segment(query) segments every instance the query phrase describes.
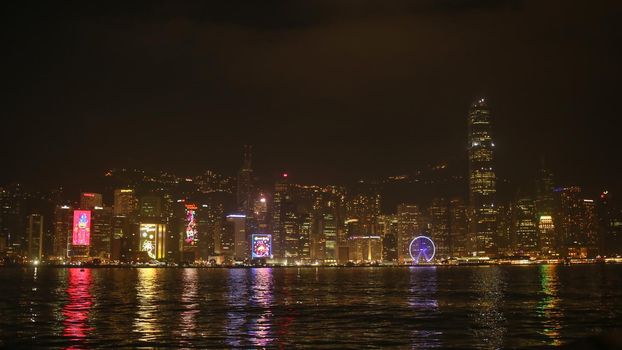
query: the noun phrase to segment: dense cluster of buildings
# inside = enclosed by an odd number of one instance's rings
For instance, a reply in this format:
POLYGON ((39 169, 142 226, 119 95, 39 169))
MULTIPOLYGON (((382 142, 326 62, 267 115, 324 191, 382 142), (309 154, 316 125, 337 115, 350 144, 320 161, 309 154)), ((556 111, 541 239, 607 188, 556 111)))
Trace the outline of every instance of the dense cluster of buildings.
POLYGON ((107 184, 101 192, 82 192, 79 198, 67 198, 58 190, 47 193, 31 193, 16 184, 0 187, 0 253, 8 261, 37 261, 166 262, 180 264, 246 264, 255 262, 284 264, 411 263, 410 244, 415 236, 428 236, 434 241, 437 262, 466 257, 526 257, 544 259, 612 257, 622 255, 622 212, 605 190, 596 198, 588 197, 579 186, 557 187, 551 171, 543 167, 538 173, 533 191, 504 202, 498 199, 492 116, 483 98, 472 105, 468 115, 468 174, 461 183, 467 190, 465 195, 431 195, 425 200, 414 197, 387 209, 383 204, 385 187, 396 182, 408 186, 414 182, 407 176, 397 176, 374 182, 361 181, 352 186, 316 186, 296 184, 285 172, 273 183, 259 182, 253 171, 250 146, 244 147, 242 167, 234 178, 211 171, 188 179, 167 173, 152 174, 133 169, 114 169, 106 173, 107 184))

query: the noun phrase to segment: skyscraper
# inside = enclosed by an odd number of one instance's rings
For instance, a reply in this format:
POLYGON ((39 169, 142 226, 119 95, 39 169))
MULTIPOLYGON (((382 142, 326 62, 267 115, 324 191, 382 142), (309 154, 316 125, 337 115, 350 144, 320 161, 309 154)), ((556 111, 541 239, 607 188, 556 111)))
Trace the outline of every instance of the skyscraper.
POLYGON ((497 220, 496 198, 496 175, 493 167, 494 159, 494 149, 495 145, 491 134, 492 130, 492 116, 485 100, 481 99, 472 104, 468 118, 468 149, 469 171, 469 194, 471 221, 469 240, 469 252, 477 254, 494 254, 496 250, 496 241, 495 236, 497 220))
POLYGON ((272 218, 273 240, 273 255, 277 258, 282 258, 285 254, 285 229, 284 222, 286 218, 286 213, 287 203, 290 197, 289 192, 288 174, 285 173, 276 181, 272 200, 272 218))
POLYGON ((237 178, 237 205, 239 210, 243 211, 245 215, 250 215, 252 212, 254 203, 253 198, 253 186, 252 182, 253 172, 251 165, 252 155, 252 147, 248 145, 245 145, 243 155, 243 164, 241 169, 239 170, 237 178))
POLYGON ((436 256, 440 258, 446 258, 451 256, 451 251, 450 210, 448 201, 444 198, 435 198, 428 209, 430 222, 429 233, 435 244, 436 248, 436 256))
POLYGON ((422 215, 417 205, 409 204, 400 204, 397 209, 397 248, 398 262, 401 263, 410 262, 411 260, 409 249, 411 242, 415 237, 423 233, 422 215))
POLYGON ((96 193, 81 193, 80 200, 80 207, 81 209, 90 210, 94 209, 96 207, 103 207, 102 194, 96 193))
POLYGON ((138 200, 133 189, 116 189, 114 192, 114 216, 128 216, 134 213, 138 207, 138 200))
POLYGON ((245 226, 246 216, 243 214, 231 214, 227 216, 227 222, 232 223, 233 227, 233 233, 234 247, 233 256, 234 260, 239 261, 243 261, 250 257, 250 248, 246 233, 245 226))
POLYGON ((71 241, 73 211, 72 207, 65 205, 57 205, 54 210, 54 247, 53 252, 56 258, 63 261, 67 256, 68 250, 68 245, 71 241))
POLYGON ((91 257, 106 258, 110 258, 111 248, 111 242, 113 230, 113 209, 110 207, 95 207, 92 213, 92 225, 91 240, 90 253, 91 257))
POLYGON ((515 252, 525 255, 531 255, 536 256, 538 253, 538 225, 535 204, 531 198, 522 198, 517 200, 513 210, 512 230, 513 246, 515 252))
POLYGON ((34 260, 39 260, 42 258, 43 250, 43 216, 39 214, 31 214, 27 216, 28 227, 27 225, 27 255, 29 259, 34 260))
POLYGON ((450 220, 449 229, 451 237, 450 239, 451 245, 451 256, 464 256, 466 252, 466 242, 468 231, 468 224, 467 207, 463 200, 459 198, 455 198, 450 201, 450 220))
POLYGON ((566 256, 576 258, 576 257, 583 258, 597 255, 598 239, 598 221, 596 215, 596 205, 593 199, 582 199, 582 189, 577 186, 573 186, 556 190, 560 196, 560 206, 558 214, 557 212, 556 226, 559 230, 560 239, 562 247, 562 251, 566 256))

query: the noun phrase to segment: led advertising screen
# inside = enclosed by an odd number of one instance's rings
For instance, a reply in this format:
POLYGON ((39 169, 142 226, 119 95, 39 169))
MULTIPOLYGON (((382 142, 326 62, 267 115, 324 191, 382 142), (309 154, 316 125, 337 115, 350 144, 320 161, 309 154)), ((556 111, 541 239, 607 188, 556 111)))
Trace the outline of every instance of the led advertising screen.
POLYGON ((251 248, 252 258, 272 258, 272 235, 266 234, 253 234, 251 237, 251 248))
POLYGON ((72 239, 72 245, 87 246, 90 244, 91 222, 91 212, 87 210, 74 210, 73 222, 72 239))
POLYGON ((196 212, 197 206, 190 204, 186 206, 186 218, 185 237, 184 239, 186 244, 191 245, 195 245, 197 237, 196 218, 196 212))
POLYGON ((156 224, 140 224, 140 251, 147 252, 148 256, 153 259, 156 259, 156 224))

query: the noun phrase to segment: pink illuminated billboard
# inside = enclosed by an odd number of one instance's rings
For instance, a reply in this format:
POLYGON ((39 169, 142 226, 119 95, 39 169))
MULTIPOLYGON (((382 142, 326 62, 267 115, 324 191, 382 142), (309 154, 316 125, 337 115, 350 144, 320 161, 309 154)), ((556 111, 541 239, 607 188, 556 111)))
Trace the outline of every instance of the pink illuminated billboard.
POLYGON ((72 237, 72 245, 81 245, 86 246, 90 244, 91 220, 91 212, 87 210, 74 210, 73 224, 72 237))

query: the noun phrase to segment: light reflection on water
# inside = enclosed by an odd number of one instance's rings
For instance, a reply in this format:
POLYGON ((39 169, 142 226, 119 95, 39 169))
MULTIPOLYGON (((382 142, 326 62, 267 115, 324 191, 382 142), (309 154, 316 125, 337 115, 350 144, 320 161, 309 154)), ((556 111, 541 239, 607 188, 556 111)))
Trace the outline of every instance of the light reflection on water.
POLYGON ((557 276, 557 265, 543 265, 539 267, 540 273, 542 292, 543 296, 538 305, 538 314, 543 320, 542 322, 543 326, 540 332, 550 339, 549 345, 561 345, 560 333, 561 327, 561 323, 560 321, 563 317, 562 311, 559 306, 560 300, 558 294, 559 282, 557 276))
POLYGON ((474 287, 476 291, 476 299, 473 305, 474 309, 471 315, 473 321, 475 338, 482 342, 482 348, 491 349, 498 349, 502 347, 504 336, 507 330, 507 325, 505 316, 502 310, 506 288, 506 284, 504 271, 500 267, 494 266, 488 267, 481 267, 474 276, 474 287))
POLYGON ((183 270, 181 303, 182 310, 180 316, 180 331, 181 345, 186 346, 190 344, 186 341, 188 338, 193 339, 196 335, 197 316, 200 311, 199 309, 198 280, 198 269, 187 268, 183 270))
POLYGON ((271 326, 273 322, 273 316, 271 308, 274 298, 272 269, 271 268, 251 269, 251 275, 253 288, 251 288, 250 303, 250 307, 258 308, 257 315, 250 318, 248 334, 249 334, 251 343, 254 346, 263 347, 270 346, 273 342, 271 326))
POLYGON ((159 289, 157 277, 163 270, 147 268, 141 268, 136 270, 138 275, 136 286, 136 301, 137 299, 136 315, 133 321, 134 331, 139 341, 148 343, 156 340, 157 336, 160 332, 160 326, 162 322, 156 315, 157 310, 159 306, 157 296, 159 289))
POLYGON ((0 348, 26 347, 79 348, 113 347, 224 348, 358 348, 362 347, 433 348, 476 348, 481 349, 537 347, 564 344, 622 323, 622 265, 607 266, 453 267, 379 268, 151 269, 62 269, 50 268, 26 269, 0 269, 0 348))
POLYGON ((74 346, 68 347, 76 349, 81 348, 80 343, 86 339, 89 332, 93 330, 88 324, 89 315, 90 309, 93 303, 93 297, 90 292, 92 278, 90 269, 69 268, 68 273, 69 279, 67 287, 68 302, 63 309, 63 315, 65 318, 63 322, 64 325, 63 336, 69 340, 74 346))
MULTIPOLYGON (((432 266, 428 267, 410 267, 410 285, 408 302, 409 306, 415 313, 415 317, 424 320, 437 317, 439 305, 436 298, 437 286, 437 280, 436 267, 432 266)), ((412 347, 417 348, 437 348, 442 346, 441 338, 442 332, 437 330, 431 329, 432 323, 423 322, 416 328, 411 331, 412 347)))

